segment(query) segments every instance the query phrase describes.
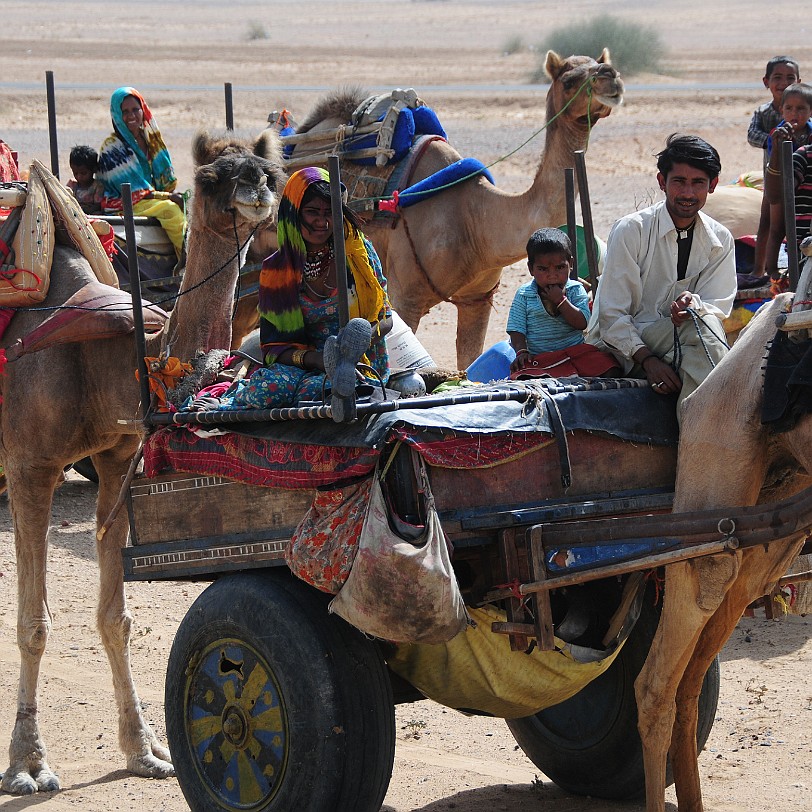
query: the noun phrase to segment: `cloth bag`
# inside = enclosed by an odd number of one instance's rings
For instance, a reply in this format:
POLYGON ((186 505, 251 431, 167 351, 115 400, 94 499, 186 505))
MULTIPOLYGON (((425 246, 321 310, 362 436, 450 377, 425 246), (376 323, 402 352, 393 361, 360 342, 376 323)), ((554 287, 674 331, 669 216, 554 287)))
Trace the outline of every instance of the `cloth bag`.
POLYGON ((469 618, 459 590, 448 547, 430 489, 424 463, 420 457, 418 479, 426 504, 426 524, 422 535, 412 541, 406 541, 391 528, 379 475, 376 471, 356 556, 345 584, 329 605, 329 609, 363 632, 382 639, 396 642, 445 643, 467 627, 469 618))

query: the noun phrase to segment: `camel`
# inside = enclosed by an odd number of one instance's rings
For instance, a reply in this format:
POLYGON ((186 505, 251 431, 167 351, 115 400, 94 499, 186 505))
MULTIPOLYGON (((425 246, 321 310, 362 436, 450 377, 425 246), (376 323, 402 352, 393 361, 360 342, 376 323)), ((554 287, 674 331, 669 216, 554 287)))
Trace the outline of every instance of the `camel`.
MULTIPOLYGON (((563 225, 567 218, 563 169, 574 166, 574 151, 586 149, 591 128, 623 100, 623 85, 606 49, 597 60, 582 55, 564 59, 551 50, 547 55, 545 66, 551 81, 546 104, 547 129, 544 149, 533 183, 525 192, 515 195, 501 191, 481 176, 463 182, 425 201, 401 210, 395 227, 370 222, 364 229, 381 258, 394 308, 414 332, 429 309, 444 299, 457 306, 457 360, 460 368, 466 368, 483 350, 493 295, 504 267, 525 257, 526 240, 538 227, 563 225)), ((299 127, 298 132, 330 128, 345 124, 364 96, 359 92, 323 101, 299 127)), ((417 182, 460 159, 459 153, 445 141, 432 142, 417 162, 411 180, 417 182)))
MULTIPOLYGON (((55 345, 8 363, 2 381, 0 462, 4 469, 13 522, 18 572, 18 642, 21 658, 17 713, 9 750, 10 765, 4 772, 0 789, 19 795, 60 789, 59 779, 47 763, 45 745, 38 727, 38 680, 41 660, 51 627, 46 588, 47 535, 53 495, 66 465, 89 455, 98 473, 97 528, 110 516, 129 463, 139 444, 139 386, 133 375, 137 365, 134 338, 130 335, 55 345)), ((157 356, 163 348, 180 358, 191 359, 198 350, 229 347, 232 296, 239 267, 237 241, 246 242, 254 229, 273 216, 285 180, 275 135, 264 134, 252 145, 199 133, 193 146, 196 168, 186 270, 179 299, 162 331, 147 337, 147 356, 157 356)), ((128 521, 122 511, 97 544, 100 577, 97 623, 110 664, 119 716, 119 744, 126 757, 126 768, 137 775, 158 778, 174 775, 170 755, 143 718, 130 667, 129 646, 132 618, 125 603, 121 549, 127 541, 128 521)), ((44 306, 58 306, 95 279, 86 260, 73 249, 58 245, 54 254, 51 285, 44 306)), ((43 313, 21 310, 13 319, 3 343, 8 346, 44 321, 43 313)))
MULTIPOLYGON (((670 753, 680 812, 702 812, 702 803, 696 749, 697 705, 703 676, 737 624, 748 604, 770 592, 805 543, 803 534, 770 543, 666 566, 664 602, 659 626, 646 661, 635 684, 645 769, 647 812, 665 812, 666 758, 670 753)), ((764 348, 775 334, 775 318, 786 307, 790 294, 782 294, 760 310, 725 358, 694 393, 684 400, 673 511, 682 513, 776 501, 809 484, 808 474, 812 471, 812 415, 803 416, 792 430, 779 434, 770 433, 761 423, 764 348)))

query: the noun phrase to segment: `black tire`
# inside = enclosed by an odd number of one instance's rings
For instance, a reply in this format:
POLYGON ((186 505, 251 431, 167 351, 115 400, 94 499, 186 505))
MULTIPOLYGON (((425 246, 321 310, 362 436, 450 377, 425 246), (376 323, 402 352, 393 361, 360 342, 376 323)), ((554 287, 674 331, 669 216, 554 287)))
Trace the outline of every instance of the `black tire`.
POLYGON ((90 457, 85 457, 69 466, 83 477, 96 484, 98 484, 98 475, 96 470, 90 457))
POLYGON ((196 812, 368 812, 378 811, 386 794, 393 766, 395 734, 391 684, 378 646, 326 609, 329 597, 292 578, 286 569, 230 575, 215 582, 195 601, 180 626, 169 656, 165 696, 167 734, 178 780, 190 809, 196 812))
MULTIPOLYGON (((571 793, 611 800, 630 800, 643 797, 645 793, 642 747, 637 728, 637 709, 634 691, 634 682, 644 663, 658 624, 659 611, 647 597, 635 628, 615 661, 607 671, 570 699, 532 716, 507 722, 509 729, 522 749, 535 765, 556 784, 571 793)), ((719 697, 720 677, 719 661, 717 657, 705 675, 699 702, 697 740, 700 751, 706 742, 713 724, 719 697)), ((669 785, 673 782, 669 765, 667 780, 669 785)))

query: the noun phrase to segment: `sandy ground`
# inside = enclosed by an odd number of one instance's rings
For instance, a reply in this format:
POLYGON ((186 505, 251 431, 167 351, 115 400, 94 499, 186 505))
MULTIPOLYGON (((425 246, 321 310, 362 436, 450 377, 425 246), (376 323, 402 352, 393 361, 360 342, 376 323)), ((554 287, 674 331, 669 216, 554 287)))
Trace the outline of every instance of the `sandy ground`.
MULTIPOLYGON (((4 38, 0 52, 0 136, 19 151, 23 165, 35 157, 49 163, 44 73, 55 71, 61 177, 68 179, 67 154, 74 143, 99 144, 109 129, 109 94, 117 85, 133 84, 145 94, 163 130, 183 187, 191 184, 190 138, 197 128, 224 126, 223 82, 233 83, 235 128, 248 135, 259 133, 271 111, 285 107, 302 117, 324 89, 348 82, 375 90, 414 86, 438 113, 458 151, 492 164, 499 185, 514 192, 527 187, 539 159, 542 137, 505 160, 499 160, 543 126, 544 88, 524 85, 539 56, 530 50, 552 27, 607 11, 604 4, 579 0, 565 4, 526 2, 309 2, 142 2, 125 4, 4 0, 0 7, 4 38), (506 56, 506 43, 518 36, 526 47, 506 56), (249 41, 250 30, 264 36, 249 41)), ((627 103, 594 130, 587 158, 596 232, 604 238, 615 218, 657 197, 652 158, 670 132, 681 130, 702 134, 721 151, 724 181, 760 164, 760 155, 746 144, 745 132, 753 109, 767 98, 759 80, 766 60, 775 53, 792 52, 804 67, 812 62, 808 33, 789 2, 760 3, 722 0, 706 5, 631 0, 617 14, 656 28, 666 48, 663 75, 627 77, 627 103)), ((92 529, 94 486, 73 473, 57 494, 50 537, 49 592, 54 625, 41 677, 41 723, 52 765, 63 779, 62 793, 22 799, 0 794, 0 810, 84 808, 90 812, 186 809, 175 779, 159 782, 128 777, 116 744, 116 724, 109 670, 94 626, 95 558, 92 529)), ((776 623, 761 618, 742 620, 722 654, 722 692, 717 721, 699 761, 707 809, 722 812, 763 809, 808 810, 812 804, 812 649, 809 618, 791 617, 776 623)), ((457 810, 480 812, 528 809, 585 812, 642 808, 572 797, 557 789, 525 758, 500 720, 468 718, 427 701, 397 708, 398 736, 394 774, 384 809, 390 812, 457 810)), ((179 621, 202 587, 194 584, 128 584, 127 591, 134 617, 133 668, 148 718, 163 738, 163 683, 168 651, 179 621)), ((0 689, 8 698, 0 707, 0 731, 12 731, 17 670, 14 549, 8 506, 2 496, 0 516, 0 689)), ((425 318, 418 334, 439 363, 452 363, 454 309, 440 305, 425 318)), ((525 272, 516 265, 505 272, 491 321, 489 340, 500 340, 509 303, 525 272)), ((677 808, 673 790, 668 790, 669 810, 677 808)))

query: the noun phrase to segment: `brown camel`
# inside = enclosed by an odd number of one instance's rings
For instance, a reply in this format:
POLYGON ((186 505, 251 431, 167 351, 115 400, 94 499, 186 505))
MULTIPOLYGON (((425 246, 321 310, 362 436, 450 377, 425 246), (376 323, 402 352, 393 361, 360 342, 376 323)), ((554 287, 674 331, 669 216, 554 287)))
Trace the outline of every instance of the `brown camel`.
MULTIPOLYGON (((380 256, 388 282, 391 301, 405 322, 416 332, 421 318, 438 302, 448 300, 457 305, 457 364, 465 368, 482 352, 494 293, 504 267, 523 258, 528 237, 538 227, 562 225, 567 220, 563 169, 574 166, 573 152, 586 148, 591 128, 622 101, 623 85, 606 48, 597 61, 582 55, 563 59, 553 51, 548 52, 545 66, 551 82, 546 104, 547 127, 544 151, 531 187, 517 196, 500 190, 481 176, 461 183, 425 201, 401 210, 397 226, 369 224, 364 229, 380 256)), ((299 132, 329 128, 346 123, 364 95, 361 91, 321 103, 299 128, 299 132)), ((431 142, 415 166, 411 182, 418 182, 462 157, 446 142, 431 142)))
MULTIPOLYGON (((663 812, 667 754, 671 758, 680 812, 702 812, 702 803, 696 749, 697 705, 703 676, 750 603, 771 591, 803 544, 803 535, 666 567, 664 603, 659 627, 643 668, 635 684, 645 768, 647 812, 663 812)), ((775 334, 775 319, 788 302, 786 293, 764 307, 746 328, 728 355, 683 406, 674 509, 675 514, 777 500, 807 485, 812 466, 812 416, 804 416, 790 432, 773 434, 760 424, 765 347, 775 334)))
MULTIPOLYGON (((110 515, 130 460, 138 445, 139 387, 135 379, 136 355, 132 334, 115 338, 57 345, 8 363, 2 382, 0 462, 4 468, 14 528, 18 575, 18 642, 21 658, 17 713, 9 751, 10 766, 4 772, 1 789, 20 795, 59 789, 59 780, 49 766, 37 719, 39 667, 51 627, 46 588, 47 537, 53 493, 67 464, 89 455, 99 475, 97 527, 110 515)), ((284 182, 275 135, 262 135, 253 146, 200 134, 193 145, 197 168, 188 243, 188 261, 179 299, 163 331, 147 338, 147 355, 156 356, 165 347, 180 358, 191 358, 197 350, 229 347, 231 307, 238 266, 236 240, 247 241, 253 229, 272 216, 284 182)), ((100 574, 97 624, 110 662, 119 714, 119 742, 131 773, 158 778, 174 774, 169 755, 142 716, 128 660, 131 617, 125 603, 121 549, 127 541, 127 515, 122 511, 97 546, 100 574)), ((45 306, 56 307, 95 278, 86 260, 74 250, 58 245, 54 257, 51 283, 45 306)), ((44 321, 43 313, 21 310, 13 319, 3 343, 6 347, 44 321)))

